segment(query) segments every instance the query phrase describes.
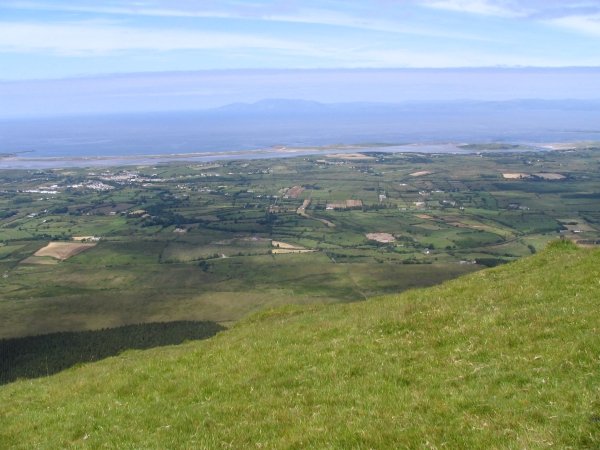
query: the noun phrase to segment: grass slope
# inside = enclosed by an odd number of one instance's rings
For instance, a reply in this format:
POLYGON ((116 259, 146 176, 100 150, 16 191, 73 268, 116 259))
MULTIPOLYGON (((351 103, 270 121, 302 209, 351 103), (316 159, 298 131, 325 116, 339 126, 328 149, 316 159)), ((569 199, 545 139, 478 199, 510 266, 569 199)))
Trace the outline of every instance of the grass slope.
POLYGON ((145 351, 134 351, 97 363, 84 365, 45 379, 17 382, 0 388, 0 449, 60 448, 375 448, 598 448, 600 444, 600 307, 600 251, 578 249, 568 244, 557 244, 531 257, 512 264, 468 275, 443 285, 360 303, 329 306, 289 307, 260 314, 209 340, 145 351))

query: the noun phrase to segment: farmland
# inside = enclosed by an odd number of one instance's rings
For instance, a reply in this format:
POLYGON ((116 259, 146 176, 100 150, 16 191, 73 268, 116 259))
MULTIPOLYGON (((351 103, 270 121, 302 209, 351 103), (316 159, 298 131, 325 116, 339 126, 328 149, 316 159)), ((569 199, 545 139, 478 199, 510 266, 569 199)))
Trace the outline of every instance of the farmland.
POLYGON ((183 320, 212 321, 228 326, 256 310, 291 303, 303 305, 353 302, 435 284, 489 266, 503 264, 534 253, 559 236, 590 246, 600 242, 599 148, 588 145, 574 149, 543 152, 504 153, 500 150, 462 155, 370 152, 272 159, 222 161, 208 164, 181 162, 139 166, 0 171, 0 338, 59 332, 91 330, 132 324, 183 320))

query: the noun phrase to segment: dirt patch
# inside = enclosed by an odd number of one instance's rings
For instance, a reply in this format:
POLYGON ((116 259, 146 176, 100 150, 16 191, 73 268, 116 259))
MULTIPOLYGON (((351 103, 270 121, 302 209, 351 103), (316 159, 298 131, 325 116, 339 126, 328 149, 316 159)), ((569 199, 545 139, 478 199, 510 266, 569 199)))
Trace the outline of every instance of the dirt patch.
POLYGON ((62 242, 51 242, 45 247, 37 251, 33 256, 42 257, 46 256, 58 259, 65 260, 82 252, 96 245, 96 244, 67 243, 62 242))
POLYGON ((523 173, 504 173, 502 174, 505 179, 515 179, 528 178, 530 177, 529 174, 523 173))
POLYGON ((303 249, 273 249, 272 252, 274 254, 284 254, 299 253, 303 253, 314 252, 317 250, 303 249))
POLYGON ((533 175, 544 179, 551 180, 559 180, 567 178, 564 175, 556 173, 537 173, 533 175))
POLYGON ((282 249, 303 249, 303 247, 290 244, 279 241, 272 241, 273 248, 274 247, 276 247, 282 249))
POLYGON ((374 157, 365 155, 360 153, 344 153, 342 154, 335 154, 325 155, 329 158, 345 159, 352 160, 371 160, 375 159, 374 157))
POLYGON ((370 240, 374 240, 381 243, 391 243, 395 242, 395 238, 392 234, 386 233, 370 233, 365 236, 370 240))
POLYGON ((310 205, 311 201, 311 199, 308 199, 304 200, 303 205, 298 209, 305 209, 310 205))
POLYGON ((419 172, 411 173, 410 176, 417 177, 433 174, 435 172, 425 171, 421 171, 419 172))
POLYGON ((290 198, 297 198, 301 193, 305 191, 305 188, 300 186, 294 186, 294 187, 288 190, 285 196, 289 197, 290 198))

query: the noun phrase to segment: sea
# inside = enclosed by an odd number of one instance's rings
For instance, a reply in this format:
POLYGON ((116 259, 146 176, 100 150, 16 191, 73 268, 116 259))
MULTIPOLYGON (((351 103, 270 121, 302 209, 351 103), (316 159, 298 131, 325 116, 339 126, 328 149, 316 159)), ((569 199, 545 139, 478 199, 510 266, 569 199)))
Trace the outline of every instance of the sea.
POLYGON ((464 111, 441 107, 427 111, 311 112, 233 112, 207 111, 41 118, 0 120, 0 154, 17 154, 13 157, 0 159, 0 168, 30 168, 158 163, 183 158, 174 155, 186 155, 184 159, 203 161, 226 159, 281 157, 315 153, 314 147, 339 144, 358 145, 381 143, 394 145, 388 151, 419 152, 458 152, 457 143, 485 143, 494 142, 533 145, 582 141, 600 141, 600 113, 596 111, 562 110, 532 110, 464 111), (289 147, 306 148, 304 152, 289 153, 289 147))

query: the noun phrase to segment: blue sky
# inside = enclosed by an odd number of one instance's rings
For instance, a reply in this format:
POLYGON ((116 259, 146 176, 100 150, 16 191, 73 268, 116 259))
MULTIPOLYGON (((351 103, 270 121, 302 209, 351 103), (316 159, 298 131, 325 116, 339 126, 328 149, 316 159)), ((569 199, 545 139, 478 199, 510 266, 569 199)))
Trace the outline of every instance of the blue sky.
POLYGON ((258 0, 103 0, 0 0, 0 117, 39 115, 203 109, 238 101, 252 102, 265 98, 298 98, 327 102, 477 99, 502 100, 517 98, 600 98, 600 0, 258 0))
POLYGON ((120 73, 235 69, 422 68, 517 66, 555 67, 574 66, 600 66, 600 0, 380 0, 364 1, 306 0, 268 1, 120 0, 98 1, 76 0, 16 1, 0 0, 0 80, 42 79, 120 73))

